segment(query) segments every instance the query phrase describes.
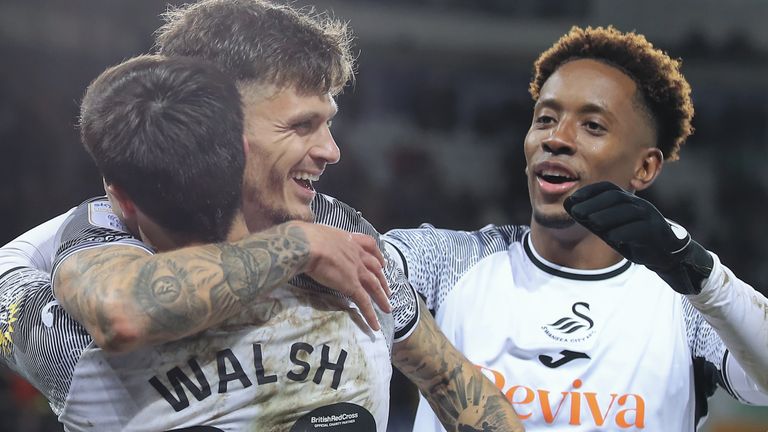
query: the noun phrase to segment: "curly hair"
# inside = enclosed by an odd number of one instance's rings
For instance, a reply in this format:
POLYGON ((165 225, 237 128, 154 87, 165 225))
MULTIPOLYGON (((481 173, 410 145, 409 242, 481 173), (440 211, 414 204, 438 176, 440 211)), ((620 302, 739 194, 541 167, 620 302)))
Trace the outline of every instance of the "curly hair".
POLYGON ((351 52, 352 34, 347 24, 324 13, 317 13, 311 8, 300 9, 266 0, 203 0, 198 2, 171 9, 164 15, 165 23, 156 33, 156 48, 159 54, 170 56, 186 56, 204 59, 215 64, 239 82, 275 85, 279 88, 294 86, 298 92, 338 94, 346 84, 354 79, 354 57, 351 52))
POLYGON ((664 52, 654 47, 644 36, 633 32, 623 33, 612 27, 581 28, 574 26, 551 47, 540 55, 534 65, 534 76, 530 84, 529 90, 534 100, 538 100, 541 89, 547 79, 563 64, 576 59, 594 59, 616 67, 633 79, 636 83, 642 99, 657 127, 657 146, 663 154, 665 160, 673 161, 679 158, 680 147, 693 132, 691 122, 694 110, 690 95, 692 89, 680 71, 681 60, 672 59, 664 52))

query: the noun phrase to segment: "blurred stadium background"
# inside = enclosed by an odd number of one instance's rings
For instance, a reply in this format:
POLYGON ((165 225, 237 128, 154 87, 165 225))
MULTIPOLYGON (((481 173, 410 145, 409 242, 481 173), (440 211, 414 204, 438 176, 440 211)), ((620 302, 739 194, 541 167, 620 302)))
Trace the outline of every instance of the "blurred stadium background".
MULTIPOLYGON (((627 0, 299 0, 349 21, 355 31, 359 62, 357 82, 339 97, 340 113, 332 127, 342 151, 342 162, 327 171, 317 188, 358 208, 382 231, 430 222, 441 227, 471 229, 490 223, 528 223, 529 211, 521 145, 531 119, 532 102, 526 90, 534 58, 573 25, 609 25, 646 34, 655 45, 684 60, 683 70, 693 87, 696 132, 683 149, 681 161, 668 165, 657 184, 646 194, 668 217, 679 221, 744 279, 765 292, 768 287, 768 225, 765 214, 768 207, 768 78, 768 0, 627 0)), ((156 0, 0 0, 0 133, 2 222, 0 244, 102 191, 98 174, 79 144, 75 126, 79 100, 88 82, 106 67, 151 49, 153 34, 168 3, 156 0)), ((43 399, 2 368, 0 384, 0 431, 61 431, 43 399)), ((767 430, 768 409, 738 406, 721 393, 712 400, 707 432, 767 430)), ((390 427, 392 431, 408 430, 415 407, 415 391, 395 376, 390 427)))

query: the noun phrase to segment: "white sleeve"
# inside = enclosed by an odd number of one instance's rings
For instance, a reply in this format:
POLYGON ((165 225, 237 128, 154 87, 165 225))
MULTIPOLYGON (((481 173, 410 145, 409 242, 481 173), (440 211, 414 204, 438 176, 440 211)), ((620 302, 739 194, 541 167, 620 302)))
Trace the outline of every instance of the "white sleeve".
POLYGON ((762 391, 743 368, 734 356, 728 356, 726 359, 725 369, 729 387, 734 396, 739 400, 753 405, 768 406, 768 394, 762 391))
POLYGON ((444 298, 450 284, 444 280, 449 273, 449 261, 451 257, 450 232, 438 230, 433 225, 425 224, 416 229, 403 229, 391 230, 383 236, 391 255, 397 259, 405 274, 415 290, 424 298, 428 309, 435 312, 444 298))
POLYGON ((420 319, 420 310, 418 296, 416 292, 408 280, 403 270, 404 262, 395 247, 385 241, 382 251, 387 263, 384 270, 392 294, 390 300, 394 322, 394 343, 400 342, 408 338, 414 331, 420 319))
POLYGON ((729 351, 731 358, 725 368, 726 377, 733 392, 746 402, 761 405, 768 405, 768 299, 750 286, 737 278, 728 268, 721 264, 717 256, 713 253, 714 265, 710 276, 702 284, 701 294, 685 296, 717 333, 729 351))
POLYGON ((74 210, 74 208, 69 211, 30 230, 0 248, 0 276, 15 268, 22 267, 33 268, 47 273, 51 272, 55 246, 55 238, 59 229, 67 218, 74 210))

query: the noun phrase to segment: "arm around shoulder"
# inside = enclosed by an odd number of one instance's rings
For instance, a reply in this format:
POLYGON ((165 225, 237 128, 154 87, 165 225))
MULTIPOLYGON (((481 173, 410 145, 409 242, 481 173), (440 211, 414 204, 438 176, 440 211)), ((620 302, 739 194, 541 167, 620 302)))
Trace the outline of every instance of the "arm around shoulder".
POLYGON ((303 270, 309 259, 309 247, 303 230, 290 222, 250 236, 237 242, 190 247, 150 256, 144 249, 127 245, 110 245, 80 250, 67 257, 57 267, 54 274, 55 293, 62 306, 89 331, 97 345, 106 350, 118 352, 129 351, 138 347, 180 339, 208 328, 243 310, 260 295, 276 287, 303 270))

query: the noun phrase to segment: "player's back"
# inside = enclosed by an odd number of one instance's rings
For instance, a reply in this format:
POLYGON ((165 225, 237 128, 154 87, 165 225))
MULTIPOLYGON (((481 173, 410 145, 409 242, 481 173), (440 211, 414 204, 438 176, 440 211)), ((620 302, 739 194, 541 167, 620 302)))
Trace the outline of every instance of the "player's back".
POLYGON ((323 425, 347 425, 345 430, 385 430, 388 408, 388 391, 391 372, 389 350, 381 332, 372 332, 348 301, 332 294, 313 292, 286 284, 247 312, 203 333, 178 341, 123 354, 109 354, 93 346, 83 353, 74 372, 70 394, 61 420, 72 430, 162 430, 203 425, 223 430, 294 431, 313 430, 323 425))

